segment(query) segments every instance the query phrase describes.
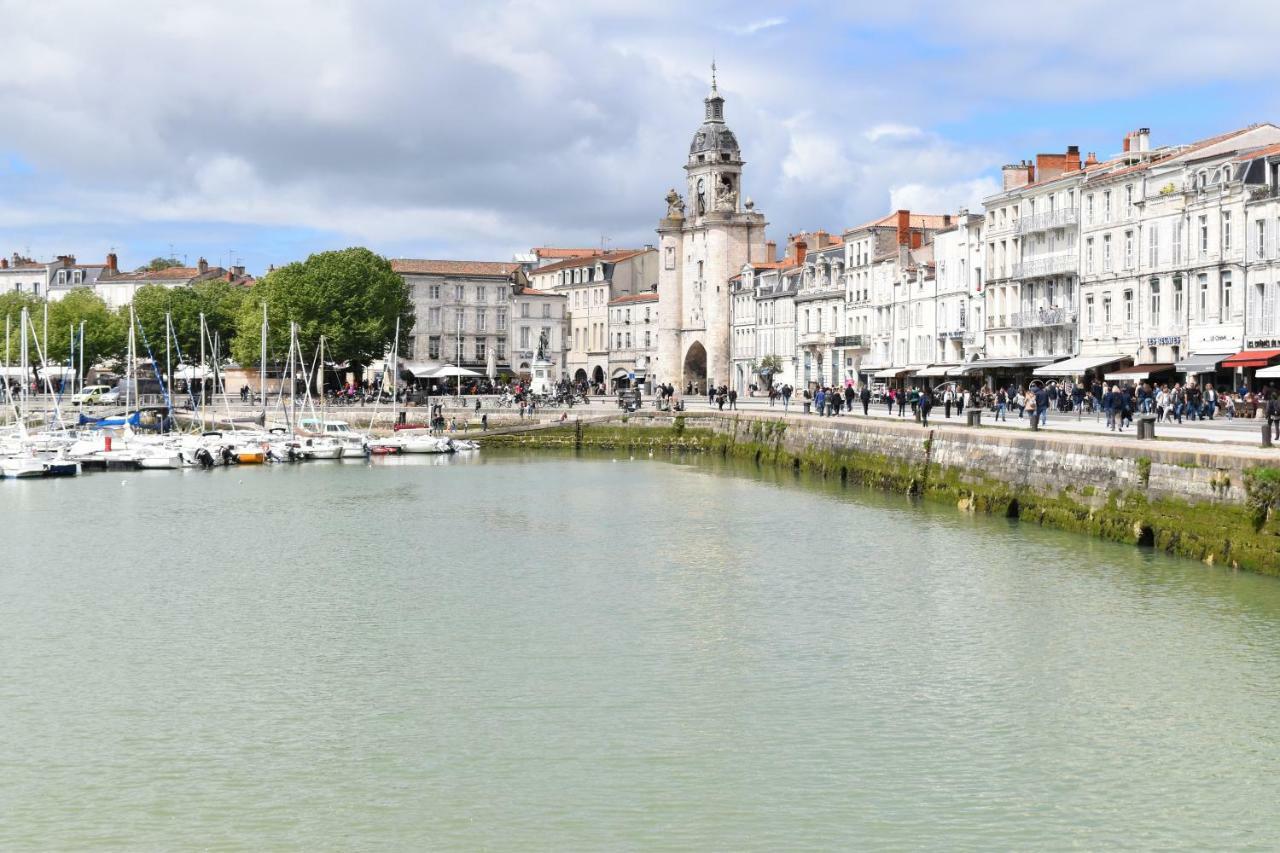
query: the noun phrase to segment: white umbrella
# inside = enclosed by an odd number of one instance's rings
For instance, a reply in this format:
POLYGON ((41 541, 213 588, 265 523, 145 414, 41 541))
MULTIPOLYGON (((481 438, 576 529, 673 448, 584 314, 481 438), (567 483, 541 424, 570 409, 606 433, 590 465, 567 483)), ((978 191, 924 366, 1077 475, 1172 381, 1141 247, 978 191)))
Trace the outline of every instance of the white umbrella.
POLYGON ((205 379, 211 377, 211 372, 208 368, 201 366, 190 365, 181 367, 173 371, 173 378, 188 381, 205 379))
POLYGON ((474 377, 478 377, 482 375, 475 371, 465 368, 449 364, 445 364, 421 378, 474 377))
POLYGON ((496 366, 496 352, 494 348, 490 347, 487 352, 486 375, 491 382, 496 378, 497 373, 496 366))

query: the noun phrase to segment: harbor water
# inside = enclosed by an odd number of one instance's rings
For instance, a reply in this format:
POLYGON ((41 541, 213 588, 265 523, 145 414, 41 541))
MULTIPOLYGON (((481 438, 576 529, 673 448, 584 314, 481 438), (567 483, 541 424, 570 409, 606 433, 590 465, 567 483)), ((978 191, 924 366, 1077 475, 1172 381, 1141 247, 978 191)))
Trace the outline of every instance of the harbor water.
POLYGON ((1280 839, 1275 807, 1280 784, 1280 583, 1068 534, 721 462, 484 453, 268 467, 88 475, 65 481, 0 482, 0 850, 234 850, 933 849, 1277 849, 1280 839))

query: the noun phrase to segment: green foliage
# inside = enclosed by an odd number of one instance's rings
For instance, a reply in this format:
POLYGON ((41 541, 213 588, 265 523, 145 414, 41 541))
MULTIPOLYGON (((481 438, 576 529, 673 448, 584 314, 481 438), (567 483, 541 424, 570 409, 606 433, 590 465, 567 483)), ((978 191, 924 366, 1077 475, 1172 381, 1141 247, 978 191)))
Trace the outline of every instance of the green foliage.
POLYGON ((672 429, 675 436, 681 436, 685 431, 686 425, 685 418, 683 415, 679 415, 674 418, 672 429))
MULTIPOLYGON (((159 285, 145 285, 136 292, 133 301, 134 313, 151 344, 157 358, 163 358, 166 311, 170 316, 178 347, 185 361, 192 364, 200 358, 200 314, 204 314, 207 331, 206 354, 213 355, 209 345, 216 336, 221 341, 220 348, 224 357, 236 332, 238 317, 248 299, 249 292, 244 287, 219 279, 199 282, 189 287, 170 288, 159 285)), ((128 309, 123 309, 124 321, 127 325, 128 309)), ((175 364, 179 359, 175 351, 172 355, 175 364)))
POLYGON ((149 263, 136 269, 135 272, 156 271, 183 266, 181 262, 174 258, 165 258, 157 257, 152 259, 149 263))
POLYGON ((1136 466, 1140 483, 1145 489, 1149 484, 1152 461, 1147 457, 1138 457, 1135 461, 1136 466))
POLYGON ((258 365, 263 303, 268 306, 269 327, 268 358, 280 357, 288 348, 289 322, 299 323, 299 341, 306 352, 317 346, 321 334, 326 338, 326 358, 362 366, 382 356, 394 338, 396 319, 400 319, 401 355, 405 354, 414 318, 408 289, 402 278, 393 272, 388 261, 363 247, 313 254, 305 260, 278 268, 259 281, 237 314, 237 334, 232 347, 233 357, 243 365, 258 365))
POLYGON ((37 324, 37 329, 42 321, 43 300, 32 294, 23 292, 9 291, 0 294, 0 323, 7 319, 11 331, 9 349, 7 353, 3 353, 4 341, 0 337, 0 352, 4 355, 6 363, 14 365, 20 358, 20 320, 22 307, 28 308, 37 324))
POLYGON ((772 382, 772 377, 783 369, 783 365, 781 357, 777 355, 769 355, 762 358, 757 365, 755 372, 762 377, 767 385, 771 386, 772 382))
MULTIPOLYGON (((70 354, 72 334, 78 352, 80 345, 80 326, 84 325, 84 364, 87 369, 94 365, 122 359, 126 344, 127 322, 114 313, 91 288, 74 288, 61 299, 49 304, 49 360, 56 363, 65 363, 70 354)), ((79 366, 81 358, 77 351, 75 366, 79 366)))
POLYGON ((1280 509, 1280 468, 1260 466, 1245 470, 1246 505, 1255 530, 1260 530, 1273 512, 1280 509))

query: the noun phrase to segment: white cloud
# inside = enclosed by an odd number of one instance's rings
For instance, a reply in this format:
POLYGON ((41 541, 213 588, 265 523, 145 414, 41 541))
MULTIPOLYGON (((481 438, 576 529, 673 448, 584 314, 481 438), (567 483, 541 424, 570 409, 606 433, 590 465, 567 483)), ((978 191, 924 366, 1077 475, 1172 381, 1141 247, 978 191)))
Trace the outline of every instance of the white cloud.
POLYGON ((1000 190, 1000 183, 992 177, 980 177, 949 184, 933 183, 907 183, 890 188, 890 208, 914 210, 929 213, 942 213, 955 212, 963 208, 980 212, 982 199, 994 194, 1000 190))
POLYGON ((749 36, 765 30, 785 25, 788 20, 784 17, 771 17, 759 20, 744 25, 727 27, 729 31, 738 36, 749 36))
POLYGON ((898 139, 903 140, 919 138, 923 135, 923 131, 917 127, 893 123, 882 123, 874 126, 864 132, 864 137, 869 141, 874 143, 887 139, 898 139))

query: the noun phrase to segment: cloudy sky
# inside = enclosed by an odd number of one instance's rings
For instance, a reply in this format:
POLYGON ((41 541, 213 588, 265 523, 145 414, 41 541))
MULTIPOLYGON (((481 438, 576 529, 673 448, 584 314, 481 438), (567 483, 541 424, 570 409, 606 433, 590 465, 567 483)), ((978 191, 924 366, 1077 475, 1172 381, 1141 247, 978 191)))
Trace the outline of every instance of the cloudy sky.
POLYGON ((824 4, 645 0, 641 2, 413 2, 406 0, 95 2, 0 0, 5 33, 0 87, 0 253, 101 257, 113 246, 130 267, 161 253, 224 264, 232 254, 256 271, 326 248, 363 245, 392 256, 505 259, 536 244, 630 246, 650 242, 667 187, 681 185, 688 141, 699 123, 713 54, 728 115, 748 162, 744 186, 779 238, 799 229, 838 230, 898 207, 941 212, 976 203, 994 187, 1000 163, 1075 144, 1103 155, 1116 152, 1126 130, 1149 125, 1154 143, 1181 142, 1254 122, 1280 120, 1274 48, 1280 25, 1273 3, 1165 1, 1154 16, 1146 3, 972 3, 824 4))

